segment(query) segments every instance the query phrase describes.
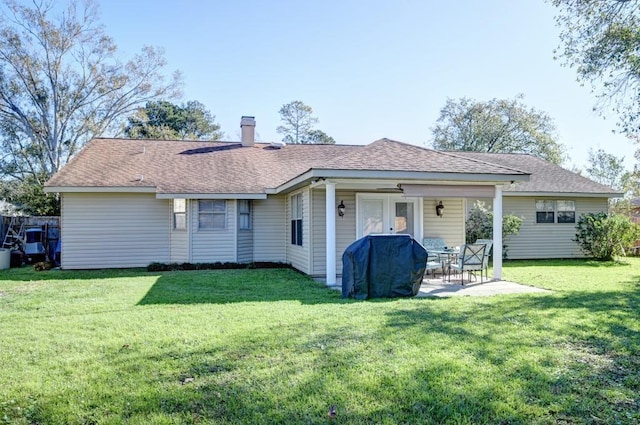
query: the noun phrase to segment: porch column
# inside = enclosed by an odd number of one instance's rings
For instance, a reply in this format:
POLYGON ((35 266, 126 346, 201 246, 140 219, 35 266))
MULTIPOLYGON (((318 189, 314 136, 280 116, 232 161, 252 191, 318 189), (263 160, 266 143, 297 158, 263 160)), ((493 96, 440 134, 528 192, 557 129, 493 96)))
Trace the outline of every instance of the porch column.
POLYGON ((326 192, 325 205, 326 227, 326 285, 336 285, 336 220, 335 183, 325 181, 326 192))
POLYGON ((500 185, 495 185, 495 193, 493 203, 493 278, 498 280, 502 278, 502 262, 503 252, 502 229, 502 218, 503 214, 502 207, 502 193, 503 187, 500 185))

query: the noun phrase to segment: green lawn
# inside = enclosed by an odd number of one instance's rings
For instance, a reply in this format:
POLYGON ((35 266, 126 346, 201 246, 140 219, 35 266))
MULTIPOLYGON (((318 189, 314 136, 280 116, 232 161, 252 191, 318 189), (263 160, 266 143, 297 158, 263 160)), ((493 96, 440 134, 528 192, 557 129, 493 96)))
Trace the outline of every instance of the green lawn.
POLYGON ((328 409, 336 405, 335 424, 640 424, 640 258, 617 263, 574 261, 507 262, 503 278, 552 289, 551 294, 529 294, 476 298, 463 297, 379 300, 360 302, 341 299, 339 294, 291 270, 247 270, 150 273, 138 270, 79 272, 35 272, 27 268, 0 271, 0 424, 166 424, 199 423, 222 424, 329 424, 328 409))

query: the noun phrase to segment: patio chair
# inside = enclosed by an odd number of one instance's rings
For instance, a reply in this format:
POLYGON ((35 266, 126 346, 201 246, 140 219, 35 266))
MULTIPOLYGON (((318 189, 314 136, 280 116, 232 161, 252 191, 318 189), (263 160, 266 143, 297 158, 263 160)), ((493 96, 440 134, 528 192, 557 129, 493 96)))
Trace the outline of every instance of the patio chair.
POLYGON ((438 256, 432 252, 434 251, 439 251, 444 250, 445 246, 444 238, 432 237, 424 237, 423 240, 423 246, 428 252, 432 251, 431 255, 438 256))
POLYGON ((493 243, 493 239, 477 239, 475 243, 478 244, 485 244, 486 246, 485 253, 483 261, 483 270, 485 271, 485 275, 488 280, 488 269, 489 259, 491 252, 493 243))
POLYGON ((442 264, 438 255, 433 254, 429 254, 429 252, 427 252, 426 268, 425 273, 432 271, 433 276, 435 279, 435 274, 437 269, 441 269, 442 268, 442 264))
POLYGON ((469 281, 471 281, 471 275, 475 276, 475 272, 481 271, 481 284, 483 281, 482 273, 483 267, 484 255, 486 248, 486 244, 464 244, 461 248, 457 263, 452 263, 449 268, 449 282, 451 275, 451 270, 458 271, 461 273, 462 285, 464 285, 464 271, 468 272, 469 276, 469 281))
POLYGON ((439 237, 424 237, 423 240, 423 246, 427 249, 432 249, 437 250, 444 249, 445 245, 444 239, 439 237))

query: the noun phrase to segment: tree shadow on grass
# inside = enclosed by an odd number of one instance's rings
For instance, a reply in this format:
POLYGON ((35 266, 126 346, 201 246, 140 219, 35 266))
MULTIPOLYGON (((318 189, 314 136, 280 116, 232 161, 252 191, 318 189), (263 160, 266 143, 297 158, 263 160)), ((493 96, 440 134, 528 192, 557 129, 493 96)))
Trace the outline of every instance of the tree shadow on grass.
MULTIPOLYGON (((145 423, 171 419, 178 423, 214 423, 325 424, 330 422, 327 414, 330 406, 336 405, 336 424, 407 423, 441 424, 446 423, 528 424, 532 414, 526 406, 532 396, 546 397, 547 390, 539 390, 541 382, 551 388, 558 379, 538 370, 522 366, 518 372, 527 376, 522 382, 522 394, 512 397, 503 388, 510 383, 505 375, 479 380, 475 368, 482 367, 484 360, 467 364, 453 359, 432 357, 426 344, 418 361, 400 360, 404 351, 403 334, 396 329, 386 328, 377 333, 362 324, 355 327, 334 327, 310 336, 306 328, 288 329, 284 350, 267 335, 229 341, 228 345, 193 348, 177 346, 168 348, 163 352, 149 356, 135 346, 128 348, 115 347, 103 353, 110 383, 92 386, 88 376, 87 387, 100 389, 86 394, 81 393, 44 395, 34 402, 29 417, 31 423, 52 423, 66 419, 88 424, 99 418, 115 422, 145 423), (60 404, 77 406, 68 418, 59 416, 60 404), (123 389, 126 381, 139 383, 123 389)), ((444 324, 454 322, 456 318, 448 313, 433 313, 433 319, 444 324)), ((428 331, 437 336, 445 327, 428 331)), ((476 338, 469 334, 463 338, 476 338)))
POLYGON ((0 270, 0 281, 48 281, 89 280, 106 279, 125 278, 145 276, 154 276, 142 268, 114 269, 80 270, 66 270, 54 269, 43 271, 35 271, 33 266, 29 265, 25 265, 18 268, 12 268, 4 270, 0 270))
MULTIPOLYGON (((615 411, 620 405, 600 397, 598 406, 605 408, 604 412, 590 411, 591 405, 582 402, 582 397, 598 397, 599 388, 582 388, 586 381, 582 373, 613 390, 610 373, 579 362, 562 365, 548 365, 546 360, 530 358, 526 354, 536 341, 528 341, 515 332, 499 344, 487 344, 488 335, 484 330, 465 329, 459 313, 438 309, 439 304, 421 300, 405 310, 390 310, 388 323, 379 328, 364 322, 348 326, 337 324, 310 334, 307 327, 287 327, 281 341, 259 333, 231 339, 222 344, 191 348, 185 345, 168 346, 163 352, 149 355, 135 346, 128 348, 115 347, 104 352, 106 368, 112 368, 113 385, 102 385, 101 391, 91 394, 60 394, 39 399, 32 423, 55 423, 57 404, 70 402, 79 406, 73 413, 78 423, 87 423, 96 418, 110 419, 115 422, 141 423, 164 420, 182 423, 221 423, 326 424, 328 408, 335 404, 337 411, 336 424, 405 423, 441 424, 446 423, 469 424, 594 423, 593 415, 610 414, 611 424, 624 418, 623 413, 638 414, 637 405, 626 406, 627 412, 615 411), (117 377, 124 375, 140 385, 124 388, 117 377), (451 353, 446 345, 452 341, 461 357, 441 355, 451 353)), ((467 320, 492 318, 489 308, 478 306, 477 310, 467 310, 467 320)))

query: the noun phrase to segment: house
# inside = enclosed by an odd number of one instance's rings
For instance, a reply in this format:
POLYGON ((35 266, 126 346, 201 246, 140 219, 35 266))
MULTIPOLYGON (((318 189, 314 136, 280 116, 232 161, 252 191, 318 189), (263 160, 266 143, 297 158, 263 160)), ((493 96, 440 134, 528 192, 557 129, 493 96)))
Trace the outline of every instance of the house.
MULTIPOLYGON (((537 184, 536 168, 526 171, 511 157, 440 152, 385 139, 363 146, 339 145, 289 145, 256 143, 254 139, 255 119, 243 116, 241 123, 242 142, 212 142, 100 139, 92 140, 46 184, 45 191, 61 193, 62 269, 77 269, 145 266, 152 262, 225 262, 284 261, 306 274, 326 277, 328 284, 334 283, 342 268, 341 254, 350 243, 368 233, 409 233, 419 240, 426 236, 440 236, 451 246, 463 244, 465 235, 464 223, 467 199, 491 198, 495 212, 494 227, 500 228, 503 208, 503 190, 515 196, 520 185, 537 184), (444 214, 437 216, 435 205, 444 202, 444 214)), ((617 195, 610 189, 587 182, 570 192, 557 192, 566 182, 558 181, 548 191, 519 193, 515 203, 521 213, 566 222, 569 203, 556 201, 573 200, 574 213, 605 208, 607 197, 617 195)), ((533 233, 540 231, 541 246, 529 246, 518 255, 536 257, 541 250, 564 257, 576 253, 549 251, 545 237, 552 237, 563 224, 555 226, 535 226, 533 233)), ((501 275, 501 234, 495 234, 494 277, 501 275)))
MULTIPOLYGON (((503 212, 522 217, 524 221, 518 235, 511 236, 507 242, 508 248, 508 258, 513 259, 574 258, 579 258, 584 256, 579 247, 573 240, 576 233, 576 222, 581 214, 595 212, 608 211, 608 198, 623 196, 622 193, 539 158, 525 154, 458 152, 457 155, 467 158, 490 162, 508 167, 513 167, 530 173, 530 180, 504 187, 503 212)), ((492 203, 492 199, 480 199, 490 207, 492 203)), ((473 202, 468 199, 467 208, 471 207, 473 202)))

